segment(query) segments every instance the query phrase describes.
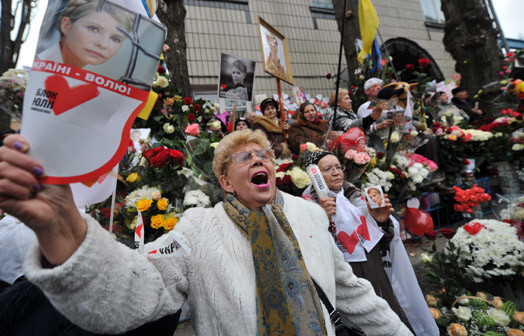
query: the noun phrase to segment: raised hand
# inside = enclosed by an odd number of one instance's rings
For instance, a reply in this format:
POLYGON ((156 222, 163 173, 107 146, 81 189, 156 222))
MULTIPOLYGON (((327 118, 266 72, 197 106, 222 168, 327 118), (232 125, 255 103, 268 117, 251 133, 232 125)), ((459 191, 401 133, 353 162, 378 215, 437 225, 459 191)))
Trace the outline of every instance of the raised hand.
POLYGON ((373 208, 375 209, 370 208, 369 204, 370 203, 366 201, 368 208, 369 212, 374 219, 378 222, 384 222, 388 220, 390 215, 394 213, 394 210, 389 198, 387 194, 384 194, 385 200, 385 206, 380 208, 373 208))

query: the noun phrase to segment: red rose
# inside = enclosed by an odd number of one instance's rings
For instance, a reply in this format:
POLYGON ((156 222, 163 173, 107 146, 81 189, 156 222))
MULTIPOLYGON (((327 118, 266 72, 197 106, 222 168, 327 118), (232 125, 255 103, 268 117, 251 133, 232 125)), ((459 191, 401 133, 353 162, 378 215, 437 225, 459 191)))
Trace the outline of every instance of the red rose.
POLYGON ((192 105, 193 103, 192 99, 190 98, 192 97, 185 97, 183 100, 183 104, 188 105, 192 105))
POLYGON ((182 166, 183 166, 183 163, 186 158, 186 156, 181 152, 177 150, 169 150, 169 153, 172 160, 176 163, 182 166))
POLYGON ((281 187, 283 185, 282 180, 282 178, 278 177, 276 179, 276 185, 277 187, 281 187))
POLYGON ((293 168, 294 164, 292 163, 284 163, 279 166, 279 168, 275 171, 278 172, 284 172, 292 168, 293 168))
POLYGON ((326 76, 327 79, 331 79, 332 78, 332 74, 331 73, 327 73, 326 76))
POLYGON ((377 151, 376 156, 378 160, 382 159, 385 155, 383 152, 378 152, 377 151))
POLYGON ((469 142, 471 140, 472 136, 472 135, 473 134, 469 133, 467 134, 463 137, 463 141, 465 142, 469 142))
POLYGON ((195 104, 193 105, 193 109, 195 112, 199 112, 202 108, 200 104, 195 104))
POLYGON ((465 210, 463 206, 459 204, 454 204, 454 210, 458 212, 463 212, 465 210))
POLYGON ((156 155, 164 150, 164 147, 160 146, 161 147, 152 148, 154 149, 149 149, 143 152, 142 155, 142 156, 146 157, 149 160, 156 155))
POLYGON ((415 68, 414 64, 407 64, 405 67, 405 69, 409 71, 413 71, 415 68))
POLYGON ((436 239, 436 233, 437 235, 436 231, 432 230, 434 231, 429 231, 424 233, 425 236, 428 240, 433 241, 436 239))
POLYGON ((196 119, 196 118, 195 114, 191 113, 189 113, 187 117, 189 122, 191 122, 191 123, 195 121, 196 119))
POLYGON ((111 213, 110 209, 106 208, 101 208, 100 211, 100 213, 102 217, 108 219, 106 218, 110 218, 110 213, 111 213))
POLYGON ((295 161, 299 159, 297 158, 299 158, 297 154, 292 154, 291 157, 292 160, 295 161))
POLYGON ((426 58, 421 58, 423 59, 419 59, 418 62, 421 68, 426 68, 431 62, 430 60, 426 58))
POLYGON ((284 185, 288 185, 292 184, 292 179, 290 175, 286 174, 286 176, 285 174, 282 181, 284 185))
POLYGON ((470 160, 466 159, 465 160, 464 158, 462 163, 465 165, 467 165, 471 164, 470 160))
POLYGON ((477 222, 473 223, 471 222, 467 224, 464 227, 465 230, 472 235, 474 235, 478 233, 483 228, 485 228, 485 226, 477 222))
POLYGON ((166 150, 159 153, 150 159, 150 161, 151 167, 155 167, 160 168, 164 166, 170 159, 170 154, 169 150, 166 150))
POLYGON ((159 74, 163 74, 166 73, 166 69, 161 65, 159 65, 157 69, 157 71, 159 74))
POLYGON ((456 230, 449 228, 442 228, 444 229, 440 229, 440 233, 442 233, 443 234, 445 238, 449 239, 453 238, 456 233, 456 230))

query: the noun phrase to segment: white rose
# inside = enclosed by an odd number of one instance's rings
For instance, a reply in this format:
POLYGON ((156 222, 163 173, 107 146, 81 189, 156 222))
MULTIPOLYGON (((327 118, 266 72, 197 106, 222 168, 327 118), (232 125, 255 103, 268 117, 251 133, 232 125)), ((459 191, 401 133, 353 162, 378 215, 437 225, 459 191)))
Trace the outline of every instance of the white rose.
POLYGON ((174 126, 168 123, 165 123, 163 126, 163 131, 164 129, 165 133, 170 134, 174 133, 175 129, 174 126))
POLYGON ((487 312, 487 315, 491 318, 499 325, 504 326, 508 326, 510 321, 510 319, 508 315, 503 311, 499 309, 494 308, 490 308, 487 312))
POLYGON ((169 83, 166 77, 162 76, 159 76, 153 83, 153 87, 157 87, 166 88, 169 84, 169 83))
POLYGON ((400 141, 400 136, 398 132, 394 131, 391 135, 390 141, 391 143, 395 143, 399 141, 400 141))
POLYGON ((308 142, 306 143, 307 147, 307 150, 312 152, 318 149, 316 145, 314 143, 308 142))
POLYGON ((388 172, 387 170, 386 175, 387 180, 393 180, 395 177, 395 175, 389 171, 388 172))
POLYGON ((424 263, 430 264, 432 261, 433 257, 429 255, 426 253, 421 253, 420 257, 420 261, 424 263))
POLYGON ((523 149, 524 147, 524 145, 516 143, 516 145, 515 143, 512 147, 512 150, 517 151, 519 151, 523 149))
POLYGON ((189 107, 186 105, 182 105, 182 111, 185 112, 189 111, 189 107))
POLYGON ((418 136, 418 132, 416 131, 412 131, 410 135, 413 137, 414 137, 418 136))
POLYGON ((461 306, 462 307, 456 308, 453 307, 452 310, 458 318, 464 321, 468 321, 471 319, 472 315, 471 309, 470 308, 461 306))

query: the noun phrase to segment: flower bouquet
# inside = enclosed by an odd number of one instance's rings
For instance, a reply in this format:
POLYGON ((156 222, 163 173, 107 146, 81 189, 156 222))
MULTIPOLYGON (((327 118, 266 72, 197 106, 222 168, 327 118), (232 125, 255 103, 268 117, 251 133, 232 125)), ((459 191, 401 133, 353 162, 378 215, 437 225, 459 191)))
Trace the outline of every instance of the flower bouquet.
POLYGON ((276 186, 281 190, 296 196, 302 196, 302 193, 307 186, 311 184, 311 181, 308 174, 303 170, 292 162, 288 160, 283 160, 283 162, 279 164, 275 164, 276 176, 276 186))
POLYGON ((370 155, 365 152, 358 152, 353 149, 348 149, 344 155, 343 162, 345 169, 345 178, 348 182, 352 183, 362 175, 366 169, 371 159, 370 155))
POLYGON ((1 104, 5 107, 4 112, 9 113, 14 121, 21 121, 22 107, 25 90, 29 74, 25 71, 20 69, 9 69, 8 71, 4 72, 0 78, 0 94, 1 104))
POLYGON ((491 200, 491 196, 483 191, 485 190, 475 185, 469 189, 461 189, 460 187, 454 186, 455 194, 454 198, 458 203, 454 204, 454 210, 459 212, 463 212, 471 214, 474 213, 474 208, 480 207, 482 202, 486 202, 491 200))
POLYGON ((442 334, 446 333, 451 336, 458 336, 467 335, 471 336, 524 335, 524 312, 518 311, 517 305, 511 301, 504 301, 501 297, 491 295, 483 292, 477 292, 476 296, 467 295, 458 297, 450 307, 444 306, 438 306, 439 301, 435 296, 427 295, 426 298, 432 314, 442 334))

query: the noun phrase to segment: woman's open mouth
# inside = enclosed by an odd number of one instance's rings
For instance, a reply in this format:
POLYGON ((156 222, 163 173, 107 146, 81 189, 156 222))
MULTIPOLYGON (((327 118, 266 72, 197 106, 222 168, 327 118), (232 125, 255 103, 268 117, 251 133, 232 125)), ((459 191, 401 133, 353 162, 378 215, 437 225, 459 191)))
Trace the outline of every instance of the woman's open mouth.
POLYGON ((251 177, 251 182, 255 187, 260 188, 265 188, 269 186, 269 180, 267 172, 263 171, 258 171, 251 177))

